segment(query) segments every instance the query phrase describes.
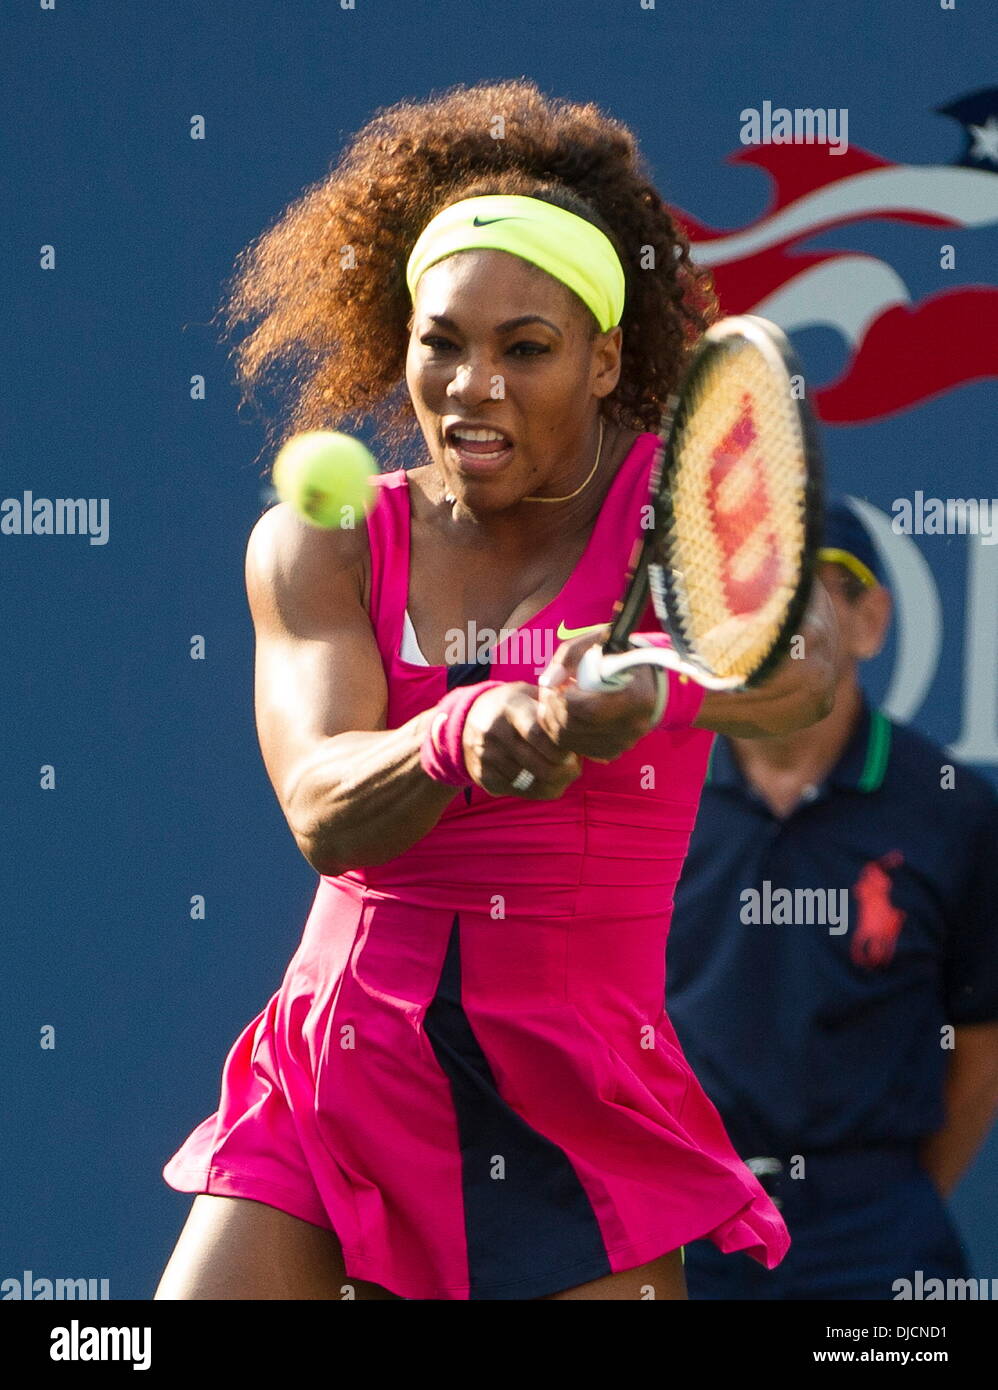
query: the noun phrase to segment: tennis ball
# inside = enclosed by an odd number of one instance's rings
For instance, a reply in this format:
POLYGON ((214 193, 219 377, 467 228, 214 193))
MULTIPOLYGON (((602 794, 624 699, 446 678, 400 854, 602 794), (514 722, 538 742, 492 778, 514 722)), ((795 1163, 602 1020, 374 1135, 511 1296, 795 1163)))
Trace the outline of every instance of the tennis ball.
POLYGON ((280 450, 273 465, 273 482, 280 498, 291 505, 306 521, 319 527, 352 529, 370 508, 374 500, 374 487, 369 479, 378 472, 375 458, 361 441, 346 434, 327 430, 312 430, 293 436, 280 450))

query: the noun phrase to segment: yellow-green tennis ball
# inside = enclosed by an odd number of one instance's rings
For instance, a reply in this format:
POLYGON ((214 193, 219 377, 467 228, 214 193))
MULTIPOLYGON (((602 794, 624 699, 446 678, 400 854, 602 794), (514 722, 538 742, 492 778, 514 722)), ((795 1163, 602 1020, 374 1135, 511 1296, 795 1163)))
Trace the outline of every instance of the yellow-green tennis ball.
POLYGON ((307 522, 320 527, 351 529, 360 522, 374 501, 374 487, 369 479, 378 471, 375 459, 362 441, 342 433, 326 430, 314 430, 301 433, 288 440, 278 453, 273 466, 273 482, 280 498, 291 505, 307 522))

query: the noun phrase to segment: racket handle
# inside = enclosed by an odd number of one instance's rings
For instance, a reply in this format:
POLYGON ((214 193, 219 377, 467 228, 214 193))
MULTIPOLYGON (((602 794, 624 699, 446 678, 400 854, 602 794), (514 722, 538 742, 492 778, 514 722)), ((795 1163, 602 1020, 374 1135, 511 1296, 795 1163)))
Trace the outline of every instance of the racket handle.
POLYGON ((607 655, 598 644, 590 647, 584 652, 576 672, 576 682, 579 688, 586 691, 615 690, 624 688, 633 678, 627 670, 616 670, 614 665, 617 659, 614 655, 607 655))
MULTIPOLYGON (((577 670, 576 680, 579 687, 586 690, 609 690, 623 688, 632 678, 630 671, 639 665, 650 665, 664 671, 671 670, 686 676, 708 690, 722 692, 744 689, 744 680, 738 676, 721 677, 713 675, 693 662, 682 658, 671 648, 662 648, 641 644, 623 652, 610 654, 596 645, 587 649, 577 670)), ((633 636, 631 641, 640 642, 639 636, 633 636)))
POLYGON ((660 662, 649 663, 647 653, 652 649, 645 647, 645 661, 635 661, 635 650, 625 653, 608 654, 597 645, 588 649, 584 654, 576 674, 577 685, 583 690, 617 690, 625 687, 633 680, 633 669, 639 665, 652 665, 657 677, 657 699, 652 718, 652 727, 657 728, 662 719, 668 697, 668 684, 663 666, 660 662))

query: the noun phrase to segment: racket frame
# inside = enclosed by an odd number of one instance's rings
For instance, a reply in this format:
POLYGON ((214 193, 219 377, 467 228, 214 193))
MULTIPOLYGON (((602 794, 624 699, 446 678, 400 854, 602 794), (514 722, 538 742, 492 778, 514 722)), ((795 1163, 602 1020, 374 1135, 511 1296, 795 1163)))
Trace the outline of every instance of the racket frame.
POLYGON ((659 624, 669 637, 679 662, 654 662, 682 670, 696 679, 699 672, 714 679, 703 683, 716 689, 750 689, 765 680, 784 657, 808 606, 815 577, 823 524, 824 467, 817 429, 806 395, 793 402, 801 433, 807 472, 804 500, 804 534, 797 587, 780 628, 767 654, 749 676, 733 684, 730 678, 716 677, 697 657, 684 638, 677 590, 672 569, 651 560, 656 535, 669 535, 675 521, 671 483, 676 471, 675 441, 688 399, 688 388, 707 355, 723 350, 724 339, 736 333, 748 338, 771 364, 777 364, 788 380, 796 376, 805 381, 800 361, 782 330, 769 321, 753 314, 721 318, 704 333, 690 357, 679 390, 667 403, 649 484, 649 496, 655 522, 635 544, 628 585, 611 622, 611 632, 601 651, 608 655, 630 649, 630 637, 646 608, 649 591, 659 624))

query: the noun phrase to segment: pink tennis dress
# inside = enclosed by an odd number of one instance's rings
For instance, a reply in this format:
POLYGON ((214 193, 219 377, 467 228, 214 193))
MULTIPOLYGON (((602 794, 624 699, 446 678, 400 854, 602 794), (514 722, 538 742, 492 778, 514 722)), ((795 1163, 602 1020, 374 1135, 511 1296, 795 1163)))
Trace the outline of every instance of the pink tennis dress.
MULTIPOLYGON (((224 1064, 218 1110, 198 1126, 162 1170, 168 1184, 181 1191, 253 1198, 336 1232, 348 1273, 413 1300, 531 1299, 639 1265, 705 1235, 724 1252, 743 1250, 770 1269, 782 1260, 790 1240, 778 1211, 733 1149, 718 1115, 689 1068, 664 1009, 666 940, 676 885, 691 834, 713 735, 691 727, 703 695, 699 688, 672 676, 664 724, 611 764, 585 761, 583 773, 558 800, 539 802, 458 790, 433 831, 389 863, 320 879, 301 942, 268 1006, 239 1034, 224 1064)), ((656 437, 642 433, 619 468, 580 562, 555 600, 468 665, 427 666, 399 655, 407 603, 410 521, 407 473, 381 475, 378 502, 368 520, 372 563, 371 618, 389 683, 388 727, 398 727, 458 685, 490 679, 534 682, 558 644, 557 634, 608 620, 641 522, 656 437)))

